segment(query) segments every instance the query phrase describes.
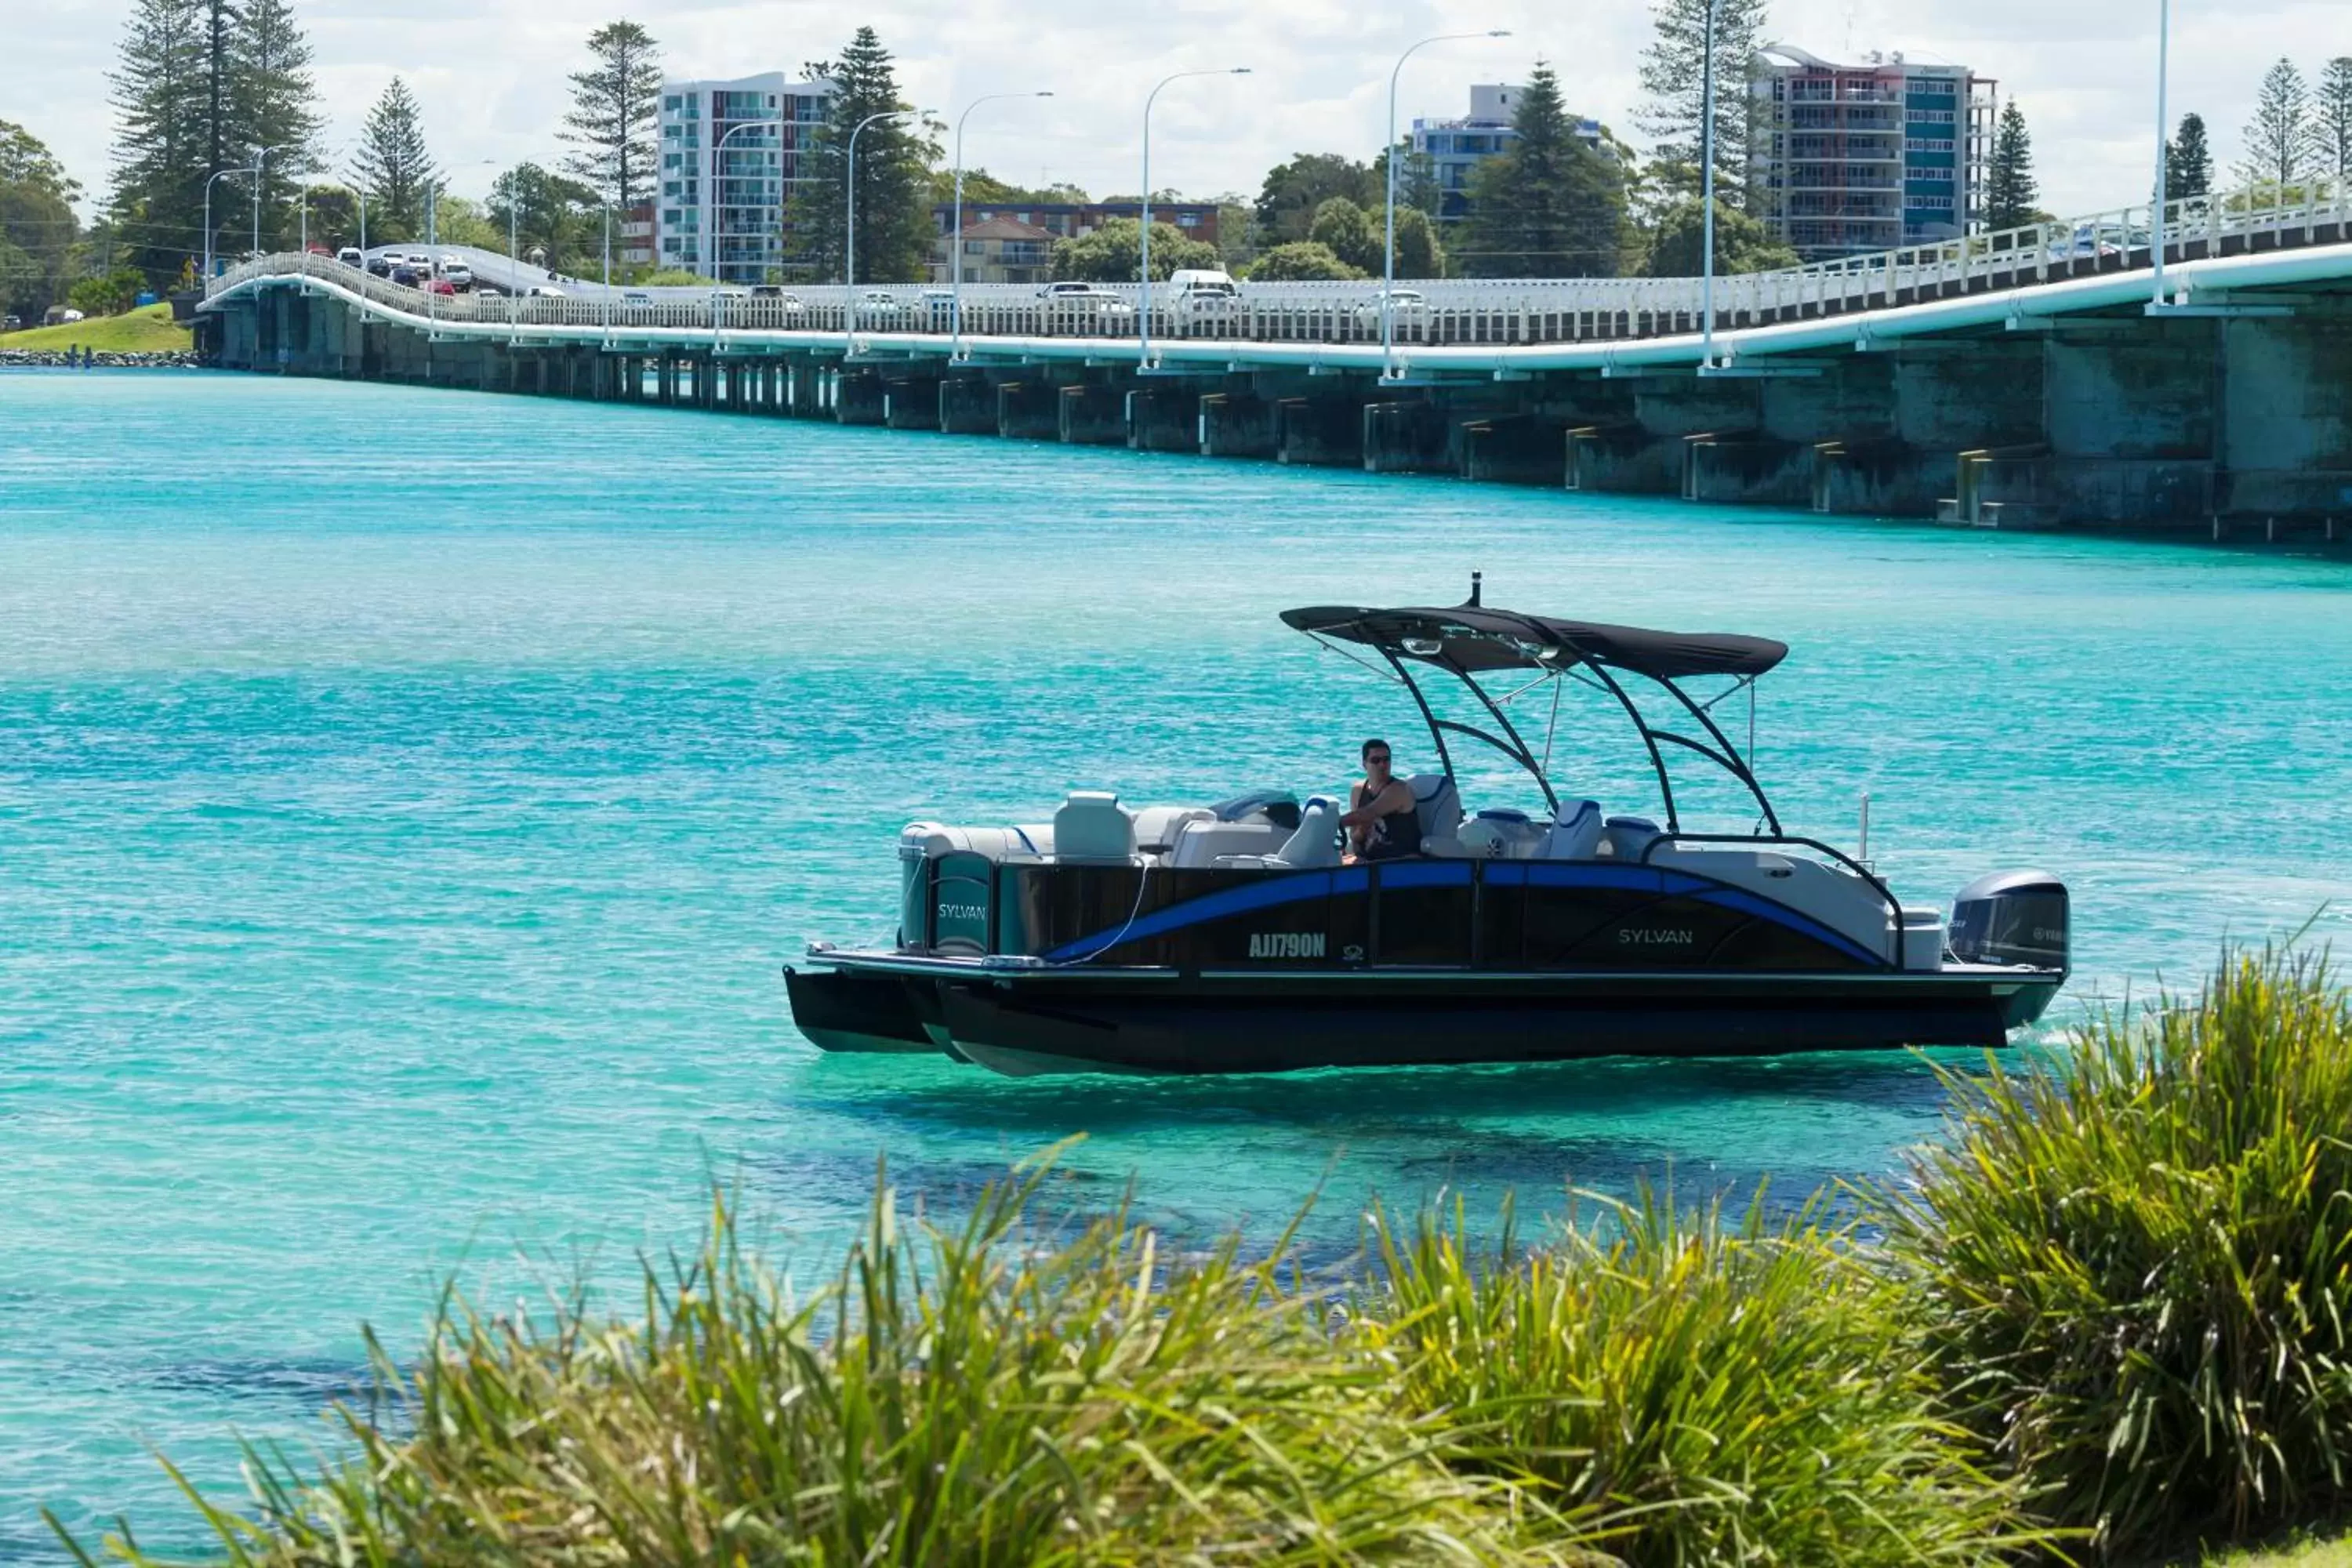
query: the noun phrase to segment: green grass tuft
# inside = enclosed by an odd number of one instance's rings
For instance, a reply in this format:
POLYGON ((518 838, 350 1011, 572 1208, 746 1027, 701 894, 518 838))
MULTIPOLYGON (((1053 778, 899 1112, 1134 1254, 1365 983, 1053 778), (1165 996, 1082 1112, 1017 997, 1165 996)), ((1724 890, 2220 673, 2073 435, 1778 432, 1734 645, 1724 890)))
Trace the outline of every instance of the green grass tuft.
POLYGON ((161 302, 117 315, 52 327, 36 327, 0 335, 0 350, 60 352, 70 346, 110 353, 185 353, 194 349, 193 331, 173 321, 171 304, 161 302))
POLYGON ((1916 1156, 1912 1193, 1878 1195, 1891 1251, 1915 1289, 1915 1321, 1948 1377, 1955 1409, 1989 1437, 2056 1518, 2088 1529, 2109 1552, 2171 1552, 2204 1538, 2251 1539, 2292 1523, 2340 1513, 2352 1493, 2352 1004, 2321 959, 2268 950, 2229 956, 2199 996, 2091 1026, 2046 1065, 1950 1080, 1957 1102, 1949 1138, 1916 1156))

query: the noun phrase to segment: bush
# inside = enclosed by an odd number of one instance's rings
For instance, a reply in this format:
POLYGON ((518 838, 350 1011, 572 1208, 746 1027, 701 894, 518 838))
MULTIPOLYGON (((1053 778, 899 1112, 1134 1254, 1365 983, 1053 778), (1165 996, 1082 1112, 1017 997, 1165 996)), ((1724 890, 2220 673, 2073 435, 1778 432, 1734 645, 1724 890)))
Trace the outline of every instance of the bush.
POLYGON ((1823 1227, 1811 1210, 1778 1226, 1768 1226, 1759 1200, 1731 1226, 1718 1206, 1681 1215, 1646 1191, 1633 1206, 1612 1205, 1605 1226, 1570 1228, 1554 1247, 1512 1261, 1508 1237, 1485 1268, 1475 1266, 1458 1216, 1449 1228, 1424 1217, 1408 1240, 1381 1229, 1385 1287, 1370 1328, 1393 1357, 1413 1409, 1448 1415, 1455 1425, 1454 1462, 1529 1486, 1559 1525, 1636 1565, 1993 1563, 2024 1541, 2013 1495, 1970 1463, 1978 1445, 1936 1415, 1937 1392, 1903 1330, 1886 1280, 1858 1258, 1847 1233, 1823 1227))
POLYGON ((1951 1138, 1916 1156, 1913 1194, 1881 1194, 1876 1205, 1893 1254, 1917 1289, 1920 1331, 1947 1370, 1957 1405, 2063 1522, 2090 1528, 2106 1550, 2173 1549, 2201 1534, 2247 1535, 2342 1510, 2352 1490, 2352 998, 2334 986, 2325 961, 2266 951, 2227 958, 2196 999, 2098 1024, 2044 1066, 1950 1082, 1958 1100, 1951 1138))
POLYGON ((395 1421, 344 1416, 359 1452, 352 1463, 308 1480, 256 1453, 257 1519, 211 1516, 228 1560, 240 1564, 575 1563, 1129 1563, 1190 1561, 1487 1563, 1507 1556, 1494 1482, 1451 1476, 1430 1457, 1430 1432, 1395 1412, 1380 1363, 1345 1351, 1324 1329, 1322 1301, 1278 1289, 1274 1264, 1245 1268, 1230 1247, 1181 1262, 1161 1256, 1154 1235, 1114 1215, 1057 1247, 1033 1247, 1018 1233, 1034 1173, 986 1194, 961 1231, 904 1236, 887 1190, 877 1195, 867 1232, 828 1291, 795 1309, 775 1279, 741 1258, 722 1211, 712 1242, 688 1268, 646 1270, 642 1321, 600 1328, 572 1310, 544 1328, 448 1308, 413 1373, 379 1366, 404 1398, 395 1421))
POLYGON ((1327 246, 1311 240, 1278 245, 1261 255, 1251 267, 1247 277, 1254 281, 1309 281, 1361 279, 1368 274, 1344 261, 1327 246))
POLYGON ((74 284, 68 293, 68 303, 89 317, 119 315, 131 309, 146 285, 144 275, 134 269, 122 267, 102 277, 86 278, 74 284))

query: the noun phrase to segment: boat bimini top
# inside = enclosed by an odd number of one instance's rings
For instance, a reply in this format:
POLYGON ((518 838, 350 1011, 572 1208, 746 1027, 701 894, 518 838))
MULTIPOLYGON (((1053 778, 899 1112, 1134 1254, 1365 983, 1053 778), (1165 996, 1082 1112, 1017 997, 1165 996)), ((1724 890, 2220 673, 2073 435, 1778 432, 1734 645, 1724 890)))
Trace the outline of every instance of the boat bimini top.
POLYGON ((1389 674, 1410 691, 1433 738, 1448 781, 1455 773, 1446 737, 1454 733, 1489 745, 1529 773, 1556 814, 1560 805, 1546 772, 1559 711, 1557 681, 1574 679, 1606 692, 1621 705, 1643 740, 1661 790, 1669 835, 1681 832, 1666 747, 1695 752, 1736 778, 1755 801, 1769 837, 1781 836, 1780 821, 1744 755, 1713 717, 1712 710, 1735 692, 1749 694, 1749 753, 1753 752, 1754 682, 1787 657, 1788 645, 1770 639, 1730 633, 1680 633, 1561 618, 1483 606, 1479 574, 1474 573, 1470 600, 1454 607, 1307 606, 1281 612, 1283 622, 1379 673, 1389 674), (1490 716, 1493 729, 1438 717, 1415 676, 1415 668, 1441 670, 1456 678, 1490 716), (1544 751, 1539 759, 1503 710, 1515 699, 1545 681, 1555 683, 1544 751), (1703 734, 1686 734, 1650 721, 1628 688, 1627 677, 1639 678, 1668 693, 1703 734), (1487 692, 1476 676, 1528 671, 1534 679, 1498 697, 1487 692), (1701 701, 1680 683, 1703 677, 1727 677, 1733 684, 1701 701), (1369 648, 1386 664, 1385 671, 1349 652, 1341 643, 1369 648))

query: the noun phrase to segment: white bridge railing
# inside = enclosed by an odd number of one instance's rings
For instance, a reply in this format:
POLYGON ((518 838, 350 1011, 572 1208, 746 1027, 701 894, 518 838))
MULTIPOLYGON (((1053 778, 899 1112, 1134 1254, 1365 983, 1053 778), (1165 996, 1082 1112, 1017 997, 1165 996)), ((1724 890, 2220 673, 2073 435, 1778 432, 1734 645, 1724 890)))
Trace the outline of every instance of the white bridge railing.
MULTIPOLYGON (((788 286, 780 297, 731 289, 597 289, 558 299, 440 294, 391 283, 323 256, 287 253, 252 259, 207 282, 208 300, 257 279, 315 276, 408 316, 467 324, 710 331, 749 330, 945 335, 955 327, 950 291, 940 286, 788 286)), ((1791 268, 1717 278, 1714 322, 1719 331, 2150 267, 2153 210, 2145 204, 2078 218, 1950 239, 1791 268)), ((1702 302, 1699 279, 1617 279, 1402 280, 1421 300, 1398 307, 1397 338, 1413 343, 1531 344, 1640 339, 1697 330, 1702 302)), ((1379 281, 1242 284, 1234 298, 1181 300, 1156 285, 1150 303, 1154 338, 1241 342, 1377 342, 1381 337, 1379 281)), ((2167 263, 2352 238, 2352 180, 2327 178, 2167 203, 2164 228, 2167 263)), ((1075 306, 1050 301, 1035 285, 966 284, 961 294, 961 331, 967 338, 1070 336, 1095 339, 1136 336, 1142 289, 1131 283, 1104 286, 1097 298, 1075 306)))

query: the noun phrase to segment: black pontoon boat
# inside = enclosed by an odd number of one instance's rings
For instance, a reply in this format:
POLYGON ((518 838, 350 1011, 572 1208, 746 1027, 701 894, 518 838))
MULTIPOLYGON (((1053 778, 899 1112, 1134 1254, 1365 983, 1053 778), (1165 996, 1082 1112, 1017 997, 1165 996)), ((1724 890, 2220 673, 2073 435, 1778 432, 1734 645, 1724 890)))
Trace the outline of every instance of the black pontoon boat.
POLYGON ((1789 835, 1714 709, 1781 662, 1786 646, 1755 637, 1652 631, 1482 607, 1475 583, 1470 603, 1452 608, 1308 607, 1283 613, 1286 623, 1401 682, 1429 728, 1444 772, 1412 778, 1423 851, 1415 858, 1343 865, 1337 800, 1266 791, 1205 806, 1126 809, 1111 793, 1072 792, 1049 825, 971 828, 917 822, 900 835, 902 899, 895 948, 855 951, 818 942, 786 979, 797 1027, 828 1051, 936 1051, 1000 1071, 1242 1072, 1347 1066, 1547 1060, 1615 1054, 1737 1055, 1919 1046, 1996 1046, 2040 1016, 2066 976, 2068 896, 2055 878, 2034 870, 1992 874, 1961 890, 1951 911, 1902 905, 1866 864, 1821 841, 1789 835), (1656 776, 1664 820, 1603 814, 1594 800, 1562 800, 1506 709, 1527 692, 1573 679, 1607 694, 1632 721, 1656 776), (1752 833, 1685 832, 1668 757, 1697 758, 1735 780, 1758 814, 1752 833), (1484 742, 1531 777, 1546 810, 1463 813, 1449 740, 1484 742), (1437 671, 1468 690, 1470 722, 1439 716, 1425 683, 1437 671))

